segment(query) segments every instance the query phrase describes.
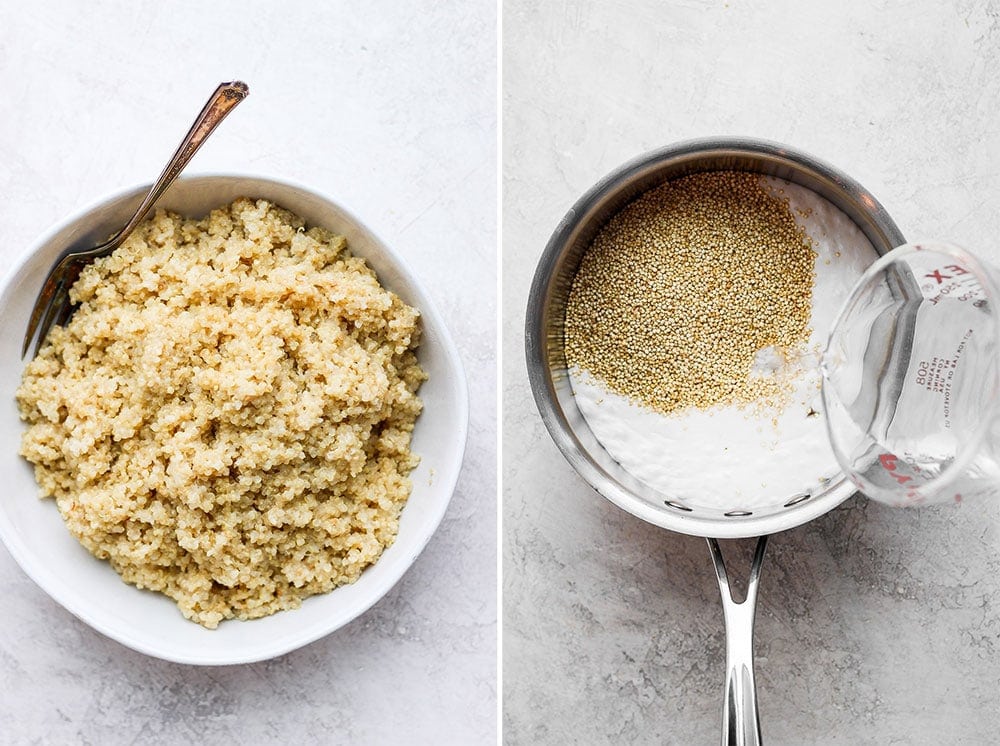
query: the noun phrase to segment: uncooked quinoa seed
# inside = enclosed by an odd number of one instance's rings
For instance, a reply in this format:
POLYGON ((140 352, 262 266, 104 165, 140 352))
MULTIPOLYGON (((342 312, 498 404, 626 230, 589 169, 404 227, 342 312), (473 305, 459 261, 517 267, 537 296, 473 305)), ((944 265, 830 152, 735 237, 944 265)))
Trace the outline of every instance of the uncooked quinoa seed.
POLYGON ((797 224, 787 202, 771 192, 758 174, 735 172, 707 172, 676 179, 642 195, 610 219, 585 253, 572 286, 566 314, 565 348, 568 365, 588 371, 613 391, 666 414, 692 406, 705 409, 718 405, 742 405, 767 401, 779 404, 785 387, 780 376, 758 374, 754 364, 760 350, 772 349, 787 359, 793 356, 807 344, 815 255, 809 238, 797 224))

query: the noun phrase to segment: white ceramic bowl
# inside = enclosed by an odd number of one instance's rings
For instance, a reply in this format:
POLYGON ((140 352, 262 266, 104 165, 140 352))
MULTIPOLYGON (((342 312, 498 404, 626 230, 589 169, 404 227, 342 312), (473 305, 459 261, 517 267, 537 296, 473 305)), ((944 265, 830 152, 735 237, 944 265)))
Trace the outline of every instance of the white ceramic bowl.
POLYGON ((136 650, 175 662, 212 665, 252 662, 283 654, 332 632, 367 610, 399 580, 428 542, 443 517, 458 478, 465 445, 468 416, 467 386, 457 350, 432 302, 403 261, 342 207, 307 188, 286 182, 250 176, 214 175, 180 179, 157 204, 187 216, 199 216, 240 196, 268 199, 302 216, 310 225, 319 225, 346 236, 353 253, 365 258, 384 284, 422 312, 423 334, 418 356, 429 377, 419 391, 425 407, 416 425, 411 448, 422 460, 411 476, 414 488, 401 517, 397 539, 356 583, 305 600, 300 608, 247 622, 228 620, 212 631, 182 617, 172 599, 125 584, 107 563, 92 557, 67 531, 52 499, 40 500, 30 465, 16 454, 24 424, 19 420, 14 396, 23 371, 20 348, 32 304, 48 269, 60 251, 77 242, 95 244, 124 224, 148 187, 132 189, 101 201, 54 228, 7 275, 0 290, 0 443, 0 477, 4 486, 0 509, 0 537, 23 570, 62 606, 100 632, 136 650))

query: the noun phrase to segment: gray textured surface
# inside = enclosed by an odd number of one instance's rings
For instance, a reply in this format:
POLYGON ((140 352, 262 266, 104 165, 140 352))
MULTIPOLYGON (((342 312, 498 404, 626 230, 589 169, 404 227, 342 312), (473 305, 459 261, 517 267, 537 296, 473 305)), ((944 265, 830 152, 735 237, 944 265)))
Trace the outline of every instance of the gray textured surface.
POLYGON ((480 2, 363 4, 53 2, 0 4, 0 195, 0 268, 3 272, 50 225, 109 192, 153 179, 211 90, 222 80, 243 77, 253 92, 194 159, 191 172, 235 171, 290 178, 326 193, 351 209, 403 256, 435 298, 460 347, 471 385, 472 416, 465 468, 453 501, 438 533, 402 581, 366 615, 326 638, 274 661, 230 668, 195 669, 150 659, 104 638, 66 613, 28 580, 3 549, 0 559, 0 744, 88 744, 279 743, 313 744, 492 743, 496 739, 495 276, 496 192, 496 8, 480 2))
MULTIPOLYGON (((720 601, 705 541, 649 527, 600 498, 565 463, 543 429, 530 398, 523 362, 523 311, 530 276, 544 243, 572 202, 602 176, 638 153, 688 137, 737 133, 785 142, 833 163, 873 190, 908 237, 948 238, 1000 263, 1000 152, 999 5, 975 2, 843 3, 603 2, 535 2, 508 0, 504 4, 503 159, 504 741, 509 744, 716 743, 718 736, 725 652, 720 601)), ((771 540, 762 581, 755 642, 764 741, 775 744, 995 744, 1000 730, 1000 504, 894 511, 855 498, 830 514, 771 540)), ((742 563, 749 562, 749 545, 741 543, 742 563)))

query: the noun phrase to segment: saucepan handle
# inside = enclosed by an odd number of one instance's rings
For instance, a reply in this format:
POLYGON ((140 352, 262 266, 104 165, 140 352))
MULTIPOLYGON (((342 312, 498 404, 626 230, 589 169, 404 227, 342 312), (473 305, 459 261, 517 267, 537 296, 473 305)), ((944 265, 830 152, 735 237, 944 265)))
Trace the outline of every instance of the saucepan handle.
POLYGON ((758 540, 748 579, 745 599, 741 602, 734 601, 720 547, 716 539, 708 539, 719 584, 725 620, 726 638, 726 662, 727 670, 723 716, 722 746, 758 746, 762 743, 756 695, 753 662, 753 631, 758 585, 766 546, 767 536, 761 536, 758 540))

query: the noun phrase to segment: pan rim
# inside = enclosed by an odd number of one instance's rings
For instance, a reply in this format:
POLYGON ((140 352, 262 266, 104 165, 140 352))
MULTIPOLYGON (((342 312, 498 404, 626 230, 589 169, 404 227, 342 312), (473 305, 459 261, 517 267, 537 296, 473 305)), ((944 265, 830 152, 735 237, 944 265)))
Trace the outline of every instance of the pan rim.
POLYGON ((834 167, 806 153, 772 141, 746 137, 715 137, 681 141, 640 155, 606 175, 580 197, 561 220, 541 254, 530 286, 525 323, 525 351, 529 384, 540 416, 555 444, 574 470, 603 497, 635 516, 660 527, 690 535, 717 538, 742 538, 774 533, 796 527, 832 510, 855 493, 855 487, 840 470, 822 494, 776 513, 730 517, 726 521, 681 510, 663 510, 624 487, 586 453, 557 401, 557 396, 546 350, 549 304, 555 272, 571 238, 601 201, 620 191, 642 174, 666 163, 714 157, 740 157, 763 158, 814 178, 827 193, 804 184, 842 209, 846 201, 853 212, 868 218, 862 226, 854 214, 848 213, 881 255, 906 240, 882 205, 863 186, 834 167))

